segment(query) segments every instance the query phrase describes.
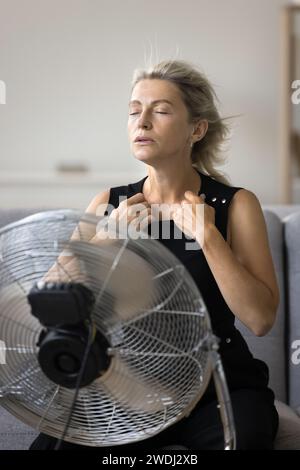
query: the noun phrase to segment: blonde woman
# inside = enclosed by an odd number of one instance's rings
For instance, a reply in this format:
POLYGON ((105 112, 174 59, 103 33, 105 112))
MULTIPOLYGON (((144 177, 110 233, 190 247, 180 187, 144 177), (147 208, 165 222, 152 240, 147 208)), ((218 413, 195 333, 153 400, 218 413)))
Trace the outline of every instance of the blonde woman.
MULTIPOLYGON (((220 151, 228 130, 216 107, 216 97, 209 81, 196 67, 184 61, 164 61, 145 71, 137 70, 134 75, 129 106, 128 133, 131 149, 135 158, 146 165, 147 176, 135 183, 109 189, 96 196, 88 207, 87 212, 97 213, 107 206, 109 216, 119 221, 126 216, 128 222, 150 227, 156 222, 162 230, 165 223, 171 224, 171 237, 159 236, 159 240, 179 258, 191 274, 199 288, 209 312, 214 332, 220 339, 220 350, 230 392, 236 428, 238 449, 272 449, 278 425, 278 417, 274 404, 274 395, 268 386, 268 367, 261 361, 253 358, 243 338, 234 325, 235 318, 241 320, 255 335, 263 336, 272 328, 279 302, 279 292, 269 247, 264 217, 257 197, 249 190, 232 186, 217 170, 216 166, 221 162, 220 151), (151 209, 156 203, 172 208, 167 215, 162 212, 160 218, 155 221, 151 209), (187 239, 197 242, 197 249, 188 249, 187 239), (175 230, 182 232, 181 239, 174 236, 175 230), (127 199, 119 204, 120 195, 127 199)), ((211 381, 205 394, 189 416, 156 436, 138 443, 126 445, 126 449, 157 449, 170 445, 181 445, 194 450, 223 448, 223 434, 214 387, 211 381)), ((32 445, 32 449, 52 449, 57 440, 41 434, 32 445)), ((81 447, 64 442, 61 448, 74 449, 81 447)))

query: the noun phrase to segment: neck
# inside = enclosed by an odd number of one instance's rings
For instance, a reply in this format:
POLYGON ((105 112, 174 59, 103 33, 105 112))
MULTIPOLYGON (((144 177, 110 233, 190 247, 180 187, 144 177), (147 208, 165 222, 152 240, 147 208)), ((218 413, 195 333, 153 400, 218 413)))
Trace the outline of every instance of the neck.
POLYGON ((149 166, 148 171, 148 176, 145 181, 143 188, 143 192, 146 200, 151 204, 178 204, 183 200, 185 191, 189 190, 198 194, 201 184, 201 178, 199 174, 191 165, 186 168, 178 168, 175 164, 173 168, 168 167, 167 171, 161 168, 157 169, 149 166))

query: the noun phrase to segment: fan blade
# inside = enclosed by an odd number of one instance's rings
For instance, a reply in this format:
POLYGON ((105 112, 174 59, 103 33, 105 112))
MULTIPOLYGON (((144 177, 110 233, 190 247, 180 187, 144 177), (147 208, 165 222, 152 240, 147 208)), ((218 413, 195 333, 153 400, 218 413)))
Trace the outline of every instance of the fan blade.
POLYGON ((97 294, 96 308, 101 301, 103 292, 107 291, 114 297, 114 312, 118 318, 124 321, 134 317, 144 310, 148 308, 151 300, 154 294, 153 289, 154 285, 152 281, 155 274, 150 264, 143 260, 143 258, 135 253, 131 249, 126 249, 126 242, 118 240, 104 240, 98 245, 88 244, 84 242, 70 242, 70 248, 72 251, 84 265, 88 282, 97 294))
POLYGON ((153 413, 165 410, 167 406, 174 404, 176 399, 174 391, 151 386, 147 381, 141 378, 130 369, 120 356, 115 355, 112 359, 109 369, 101 377, 96 380, 95 384, 100 385, 118 402, 122 405, 134 411, 140 411, 153 413))

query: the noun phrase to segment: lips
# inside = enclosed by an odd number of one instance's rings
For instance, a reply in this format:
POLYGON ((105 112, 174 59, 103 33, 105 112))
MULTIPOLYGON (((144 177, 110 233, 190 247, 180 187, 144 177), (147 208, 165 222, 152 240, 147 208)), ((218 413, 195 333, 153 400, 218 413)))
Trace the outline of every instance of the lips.
POLYGON ((136 143, 139 142, 154 142, 154 140, 149 137, 137 137, 134 142, 136 143))

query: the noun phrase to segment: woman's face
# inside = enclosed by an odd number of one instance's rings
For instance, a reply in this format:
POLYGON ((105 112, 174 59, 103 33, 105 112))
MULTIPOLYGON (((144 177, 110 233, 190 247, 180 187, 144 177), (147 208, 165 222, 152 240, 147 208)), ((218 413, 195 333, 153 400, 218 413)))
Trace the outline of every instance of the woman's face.
POLYGON ((155 79, 145 79, 137 83, 133 90, 129 105, 128 128, 128 135, 132 152, 137 159, 149 164, 171 158, 173 163, 176 159, 189 158, 191 149, 190 147, 191 137, 194 126, 188 122, 188 112, 186 107, 175 84, 165 80, 155 79), (138 136, 148 137, 153 140, 150 142, 134 142, 138 136))

